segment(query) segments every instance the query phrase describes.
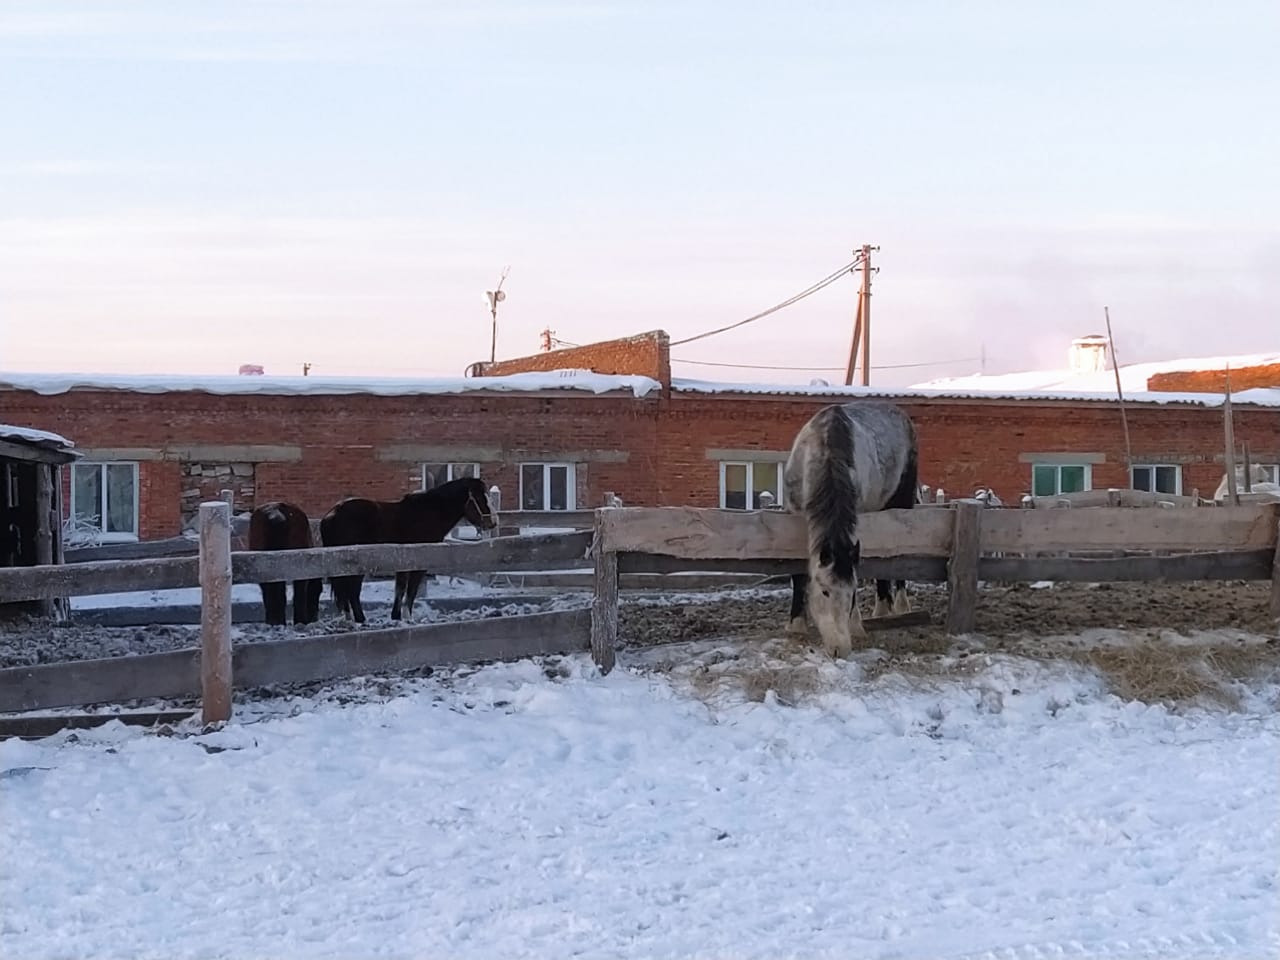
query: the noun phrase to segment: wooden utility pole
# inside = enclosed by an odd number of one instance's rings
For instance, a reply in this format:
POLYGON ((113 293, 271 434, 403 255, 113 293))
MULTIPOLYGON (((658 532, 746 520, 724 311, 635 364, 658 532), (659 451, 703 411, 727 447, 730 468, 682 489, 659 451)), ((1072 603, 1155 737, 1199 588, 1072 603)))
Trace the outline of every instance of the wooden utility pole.
POLYGON ((864 243, 859 253, 862 270, 862 281, 859 291, 852 343, 849 359, 846 369, 845 385, 852 385, 855 371, 861 353, 862 375, 862 385, 870 386, 870 318, 871 252, 880 249, 864 243))
POLYGON ((862 261, 862 273, 861 308, 863 333, 862 346, 862 386, 870 386, 871 304, 871 246, 864 244, 861 249, 862 261))
MULTIPOLYGON (((1114 373, 1125 443, 1126 465, 1129 481, 1129 488, 1133 488, 1133 469, 1129 429, 1127 422, 1127 416, 1121 383, 1120 368, 1115 350, 1108 307, 1104 306, 1108 341, 1114 373)), ((1154 488, 1154 475, 1151 483, 1154 488)))

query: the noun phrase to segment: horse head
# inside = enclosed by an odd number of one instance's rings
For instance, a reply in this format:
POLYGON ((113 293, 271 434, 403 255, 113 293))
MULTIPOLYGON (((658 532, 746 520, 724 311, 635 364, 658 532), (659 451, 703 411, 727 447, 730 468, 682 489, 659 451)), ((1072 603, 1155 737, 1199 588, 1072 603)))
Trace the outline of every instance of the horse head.
POLYGON ((490 530, 495 528, 497 524, 496 517, 489 502, 487 489, 482 481, 478 478, 468 478, 466 485, 466 497, 463 508, 463 514, 466 520, 478 530, 490 530))

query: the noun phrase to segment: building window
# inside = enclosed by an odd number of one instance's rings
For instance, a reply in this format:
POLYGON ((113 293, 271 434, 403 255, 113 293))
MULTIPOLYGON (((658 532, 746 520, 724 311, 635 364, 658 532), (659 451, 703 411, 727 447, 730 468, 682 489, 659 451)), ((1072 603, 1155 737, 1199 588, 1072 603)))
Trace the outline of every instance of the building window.
POLYGON ((523 463, 520 468, 520 502, 522 510, 549 511, 576 510, 575 467, 570 463, 523 463))
POLYGON ((1033 464, 1032 496, 1050 496, 1083 491, 1091 489, 1091 466, 1087 464, 1033 464))
POLYGON ((422 468, 421 489, 428 490, 452 480, 469 477, 479 477, 480 473, 478 463, 423 463, 422 468))
POLYGON ((1266 482, 1276 483, 1280 483, 1280 464, 1261 464, 1260 467, 1266 474, 1266 482))
POLYGON ((81 463, 72 464, 71 515, 77 524, 95 530, 102 540, 136 540, 138 536, 138 467, 136 463, 81 463))
POLYGON ((1153 464, 1132 466, 1132 489, 1174 495, 1181 495, 1181 470, 1177 465, 1153 464))
POLYGON ((720 466, 720 508, 725 509, 761 509, 760 496, 766 492, 772 494, 774 506, 783 506, 783 463, 776 461, 721 461, 720 466))

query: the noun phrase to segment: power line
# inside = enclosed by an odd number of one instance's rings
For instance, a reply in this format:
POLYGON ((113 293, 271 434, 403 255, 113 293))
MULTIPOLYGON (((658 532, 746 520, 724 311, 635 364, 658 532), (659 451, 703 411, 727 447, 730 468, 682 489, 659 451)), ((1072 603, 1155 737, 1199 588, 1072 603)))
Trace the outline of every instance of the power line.
MULTIPOLYGON (((843 367, 838 368, 815 366, 755 365, 751 364, 728 363, 690 360, 672 357, 672 362, 704 366, 747 369, 823 372, 843 372, 847 368, 843 367)), ((875 365, 871 369, 882 370, 902 369, 946 365, 965 362, 978 362, 979 358, 957 358, 945 360, 884 365, 875 365)))
POLYGON ((670 342, 672 346, 681 345, 722 333, 766 317, 815 293, 849 273, 861 262, 861 255, 853 261, 802 291, 764 311, 740 321, 687 338, 670 342))

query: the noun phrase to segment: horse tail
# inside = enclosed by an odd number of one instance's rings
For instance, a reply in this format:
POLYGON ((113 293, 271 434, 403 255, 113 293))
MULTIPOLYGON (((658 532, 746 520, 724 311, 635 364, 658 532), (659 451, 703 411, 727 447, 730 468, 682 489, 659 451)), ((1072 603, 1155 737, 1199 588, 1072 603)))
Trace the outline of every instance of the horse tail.
POLYGON ((814 426, 820 433, 825 450, 823 456, 809 459, 808 499, 804 506, 809 525, 811 545, 823 566, 832 566, 836 577, 843 581, 852 580, 859 557, 856 528, 859 493, 853 477, 853 425, 846 411, 840 405, 833 405, 818 413, 814 426))

